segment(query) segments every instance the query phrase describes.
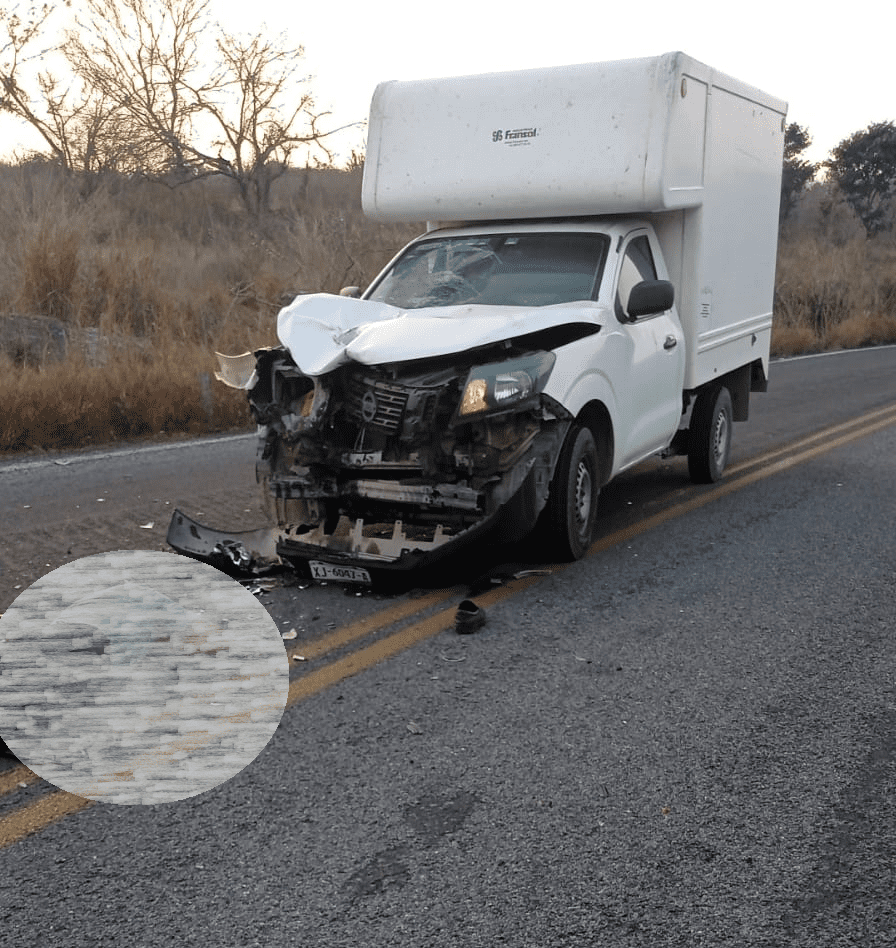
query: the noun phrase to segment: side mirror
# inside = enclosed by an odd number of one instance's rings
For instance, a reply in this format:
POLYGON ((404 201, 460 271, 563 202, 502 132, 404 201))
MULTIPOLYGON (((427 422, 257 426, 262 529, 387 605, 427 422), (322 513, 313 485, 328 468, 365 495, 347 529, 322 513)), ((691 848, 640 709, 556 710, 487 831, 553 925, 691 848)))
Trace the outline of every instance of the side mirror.
POLYGON ((354 298, 360 298, 361 290, 359 286, 349 286, 342 288, 339 292, 339 296, 354 298))
POLYGON ((657 314, 671 309, 674 303, 674 288, 671 282, 664 280, 656 280, 654 281, 643 281, 635 285, 630 292, 627 307, 627 312, 630 318, 634 319, 644 316, 657 314))

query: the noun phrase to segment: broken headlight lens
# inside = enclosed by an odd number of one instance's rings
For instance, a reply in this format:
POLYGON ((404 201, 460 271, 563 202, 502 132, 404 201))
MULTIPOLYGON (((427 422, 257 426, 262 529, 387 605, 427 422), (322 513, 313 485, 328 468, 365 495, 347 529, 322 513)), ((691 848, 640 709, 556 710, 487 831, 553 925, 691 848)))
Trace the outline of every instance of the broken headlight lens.
POLYGON ((504 411, 524 403, 543 390, 556 359, 552 352, 537 352, 520 358, 473 368, 467 378, 458 412, 458 419, 464 419, 484 413, 504 411))
POLYGON ((220 371, 215 372, 215 378, 232 388, 250 390, 254 387, 258 380, 256 369, 256 355, 250 351, 238 356, 228 356, 215 351, 219 363, 220 371))

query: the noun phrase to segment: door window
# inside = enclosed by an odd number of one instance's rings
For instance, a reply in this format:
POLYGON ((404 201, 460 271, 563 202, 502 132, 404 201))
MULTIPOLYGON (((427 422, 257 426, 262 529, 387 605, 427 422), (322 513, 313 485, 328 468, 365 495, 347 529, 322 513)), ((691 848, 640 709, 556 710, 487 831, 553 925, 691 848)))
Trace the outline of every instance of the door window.
POLYGON ((626 307, 631 290, 637 283, 647 280, 657 280, 657 274, 648 238, 645 234, 637 237, 630 241, 625 251, 621 266, 618 280, 615 307, 616 314, 620 321, 626 321, 628 316, 626 307))

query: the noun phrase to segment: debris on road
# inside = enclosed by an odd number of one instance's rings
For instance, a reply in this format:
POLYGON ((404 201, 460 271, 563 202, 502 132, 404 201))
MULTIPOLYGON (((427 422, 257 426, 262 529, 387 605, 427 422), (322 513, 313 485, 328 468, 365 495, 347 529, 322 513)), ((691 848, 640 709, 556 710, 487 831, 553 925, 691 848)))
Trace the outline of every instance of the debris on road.
POLYGON ((456 615, 455 627, 458 634, 469 634, 474 632, 483 626, 486 620, 485 613, 476 603, 471 600, 464 600, 459 604, 456 615))
POLYGON ((147 523, 140 525, 138 525, 138 528, 143 529, 152 529, 154 526, 154 521, 148 521, 147 523))
POLYGON ((169 525, 166 541, 171 547, 180 553, 208 563, 226 572, 259 575, 283 565, 276 551, 277 531, 271 528, 263 528, 247 532, 227 533, 209 528, 191 518, 176 508, 169 525))
POLYGON ((269 592, 281 585, 278 581, 273 579, 263 580, 256 580, 239 580, 240 584, 252 590, 259 590, 265 592, 269 592))
POLYGON ((422 729, 415 722, 411 721, 406 726, 407 730, 412 734, 419 735, 423 733, 422 729))
POLYGON ((248 591, 254 595, 259 596, 263 594, 268 593, 281 585, 275 580, 260 581, 254 580, 239 580, 240 584, 244 586, 248 591))
POLYGON ((281 634, 281 638, 285 640, 292 640, 296 638, 298 634, 296 629, 294 627, 288 631, 281 634))

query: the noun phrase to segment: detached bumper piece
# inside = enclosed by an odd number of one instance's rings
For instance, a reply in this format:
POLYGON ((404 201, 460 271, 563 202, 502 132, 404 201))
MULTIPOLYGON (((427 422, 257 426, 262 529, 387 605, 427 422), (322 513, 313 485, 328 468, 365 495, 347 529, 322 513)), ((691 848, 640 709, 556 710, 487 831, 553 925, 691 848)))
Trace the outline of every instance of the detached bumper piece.
POLYGON ((223 572, 233 575, 247 574, 259 575, 283 565, 276 548, 280 530, 273 527, 243 532, 226 532, 213 529, 203 525, 177 509, 173 513, 167 535, 167 543, 179 553, 210 564, 223 572))

